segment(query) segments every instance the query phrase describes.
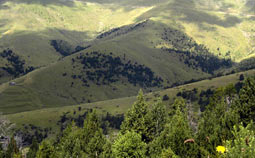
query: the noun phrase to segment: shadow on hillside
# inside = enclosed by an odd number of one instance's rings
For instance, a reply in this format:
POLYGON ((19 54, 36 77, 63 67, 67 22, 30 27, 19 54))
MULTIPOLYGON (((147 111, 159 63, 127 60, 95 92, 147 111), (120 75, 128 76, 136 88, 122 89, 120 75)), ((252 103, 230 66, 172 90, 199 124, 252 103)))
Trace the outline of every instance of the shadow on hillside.
POLYGON ((246 7, 248 8, 250 13, 253 14, 255 14, 255 0, 248 0, 246 3, 246 7))
MULTIPOLYGON (((77 44, 89 41, 91 38, 89 34, 91 34, 90 32, 76 31, 72 30, 68 30, 55 28, 56 29, 48 29, 41 31, 21 31, 10 34, 7 34, 3 36, 1 40, 8 39, 8 40, 12 40, 12 39, 16 42, 21 43, 19 42, 25 43, 27 39, 28 40, 30 40, 26 42, 36 42, 37 39, 43 40, 50 39, 63 39, 71 42, 77 44)), ((4 25, 6 21, 4 19, 3 23, 1 20, 0 22, 0 26, 2 26, 4 25)))
MULTIPOLYGON (((242 20, 235 16, 231 15, 226 15, 225 14, 224 19, 219 18, 218 16, 212 15, 200 10, 196 9, 196 5, 194 1, 195 0, 190 0, 188 5, 184 8, 172 8, 172 14, 176 16, 185 16, 179 19, 187 22, 194 23, 201 25, 203 25, 203 23, 211 24, 212 25, 216 25, 224 27, 231 27, 242 22, 242 20)), ((184 1, 182 0, 175 0, 174 3, 170 4, 173 6, 177 6, 180 5, 180 1, 184 1)))
POLYGON ((152 6, 165 2, 170 1, 168 0, 86 0, 86 2, 89 2, 103 4, 114 4, 118 6, 126 7, 128 10, 128 7, 147 7, 152 6))
POLYGON ((255 16, 251 17, 250 16, 249 20, 255 21, 255 16))
POLYGON ((115 11, 121 9, 122 9, 127 12, 131 11, 138 8, 149 7, 156 6, 165 2, 170 1, 168 0, 86 0, 86 2, 96 3, 106 5, 112 10, 115 11))
POLYGON ((10 20, 6 19, 0 19, 0 28, 4 27, 8 22, 10 20))
MULTIPOLYGON (((132 10, 136 8, 143 7, 147 7, 156 5, 163 2, 167 2, 169 0, 120 0, 122 1, 118 0, 78 0, 81 2, 85 2, 96 3, 104 5, 105 4, 110 4, 106 7, 108 7, 113 10, 116 10, 122 8, 126 11, 128 11, 132 10)), ((76 0, 14 0, 16 1, 10 0, 0 0, 0 9, 1 7, 4 2, 11 1, 16 3, 35 4, 46 6, 48 5, 65 6, 74 7, 74 1, 76 0)))
POLYGON ((0 0, 0 10, 3 10, 11 8, 10 7, 6 5, 4 5, 4 4, 6 0, 0 0))
POLYGON ((201 29, 214 29, 212 28, 206 28, 208 27, 203 24, 219 25, 217 26, 226 27, 232 27, 242 22, 243 21, 239 18, 235 16, 226 14, 223 19, 215 15, 210 14, 200 9, 197 9, 196 5, 194 0, 188 0, 190 1, 184 0, 174 0, 174 2, 167 5, 162 5, 158 7, 156 7, 148 12, 144 13, 143 15, 138 18, 138 20, 145 18, 161 16, 165 19, 167 19, 171 18, 176 19, 190 23, 194 23, 198 25, 201 29))
MULTIPOLYGON (((35 69, 46 66, 57 61, 63 57, 60 52, 56 51, 51 44, 51 40, 64 40, 68 42, 72 47, 81 49, 88 45, 86 41, 90 39, 89 32, 83 32, 67 30, 59 29, 53 30, 49 29, 42 31, 24 31, 18 32, 11 34, 4 35, 0 40, 0 61, 7 61, 10 63, 0 67, 0 85, 3 79, 6 82, 11 80, 15 78, 14 73, 20 68, 15 62, 19 59, 24 63, 24 68, 32 67, 35 69), (1 55, 4 50, 11 50, 14 54, 11 56, 1 55)), ((22 76, 26 74, 26 73, 20 73, 16 76, 18 77, 22 76)), ((22 72, 25 70, 21 70, 18 72, 22 72)), ((0 26, 1 28, 1 21, 0 26)))
POLYGON ((74 3, 73 0, 14 0, 16 1, 12 0, 0 0, 0 6, 1 4, 0 8, 2 9, 2 4, 5 4, 3 3, 9 1, 14 2, 18 4, 20 3, 31 4, 36 4, 45 6, 50 5, 66 6, 72 7, 74 3))
POLYGON ((54 48, 51 44, 51 40, 62 40, 67 41, 70 45, 74 47, 78 46, 83 47, 87 45, 87 43, 90 39, 89 32, 83 32, 67 30, 59 29, 49 29, 41 31, 22 31, 11 34, 7 34, 3 36, 0 40, 2 50, 5 50, 9 48, 14 51, 17 55, 21 57, 25 62, 28 66, 38 67, 45 66, 49 64, 57 61, 62 55, 54 50, 54 48))

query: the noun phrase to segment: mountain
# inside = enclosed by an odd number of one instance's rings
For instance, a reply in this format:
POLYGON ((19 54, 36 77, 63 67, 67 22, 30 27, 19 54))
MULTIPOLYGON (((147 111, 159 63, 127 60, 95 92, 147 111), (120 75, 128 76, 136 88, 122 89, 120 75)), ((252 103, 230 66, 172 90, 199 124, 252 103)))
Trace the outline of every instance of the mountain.
POLYGON ((2 101, 1 103, 2 107, 1 111, 5 111, 3 107, 12 108, 15 112, 25 111, 27 106, 30 109, 46 107, 51 107, 92 102, 122 97, 135 95, 140 88, 148 92, 174 86, 179 85, 191 80, 197 80, 211 76, 219 70, 231 67, 232 63, 230 60, 220 59, 208 51, 204 45, 199 45, 191 38, 184 33, 167 25, 150 20, 147 20, 139 23, 114 29, 99 35, 96 40, 92 42, 86 47, 80 47, 80 51, 73 53, 46 67, 38 69, 24 76, 13 81, 16 85, 9 85, 4 88, 0 97, 2 101), (21 98, 16 100, 13 98, 21 98))
POLYGON ((0 5, 0 84, 0 111, 7 113, 13 113, 50 107, 55 107, 85 103, 136 95, 140 87, 146 92, 158 90, 231 72, 237 68, 242 60, 248 60, 242 69, 246 69, 251 64, 255 49, 255 32, 254 28, 255 20, 253 1, 247 0, 238 0, 234 2, 229 0, 166 0, 152 1, 142 0, 138 1, 130 0, 121 1, 109 0, 105 1, 61 0, 1 0, 0 5))

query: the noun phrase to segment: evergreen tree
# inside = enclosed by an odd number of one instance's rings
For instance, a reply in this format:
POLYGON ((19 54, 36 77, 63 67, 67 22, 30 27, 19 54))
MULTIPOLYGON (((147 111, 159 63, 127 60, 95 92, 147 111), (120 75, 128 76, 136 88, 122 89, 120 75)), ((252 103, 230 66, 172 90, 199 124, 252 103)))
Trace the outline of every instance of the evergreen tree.
POLYGON ((103 134, 102 129, 99 130, 95 132, 93 137, 90 140, 86 148, 87 154, 88 152, 89 157, 94 158, 92 157, 97 158, 102 154, 104 150, 103 149, 105 148, 103 148, 106 142, 106 140, 103 134))
POLYGON ((18 154, 19 152, 19 150, 17 146, 16 142, 14 138, 14 136, 12 136, 9 144, 8 145, 7 150, 5 156, 5 158, 13 158, 15 154, 18 154))
POLYGON ((103 157, 101 156, 104 150, 104 147, 106 143, 106 139, 101 128, 100 127, 101 123, 95 111, 93 110, 92 112, 88 114, 84 122, 84 128, 80 128, 76 126, 74 122, 67 126, 67 128, 63 131, 62 135, 59 139, 55 144, 56 147, 53 147, 53 144, 48 141, 42 141, 44 142, 40 145, 39 150, 36 155, 37 155, 37 158, 50 158, 54 157, 68 158, 72 157, 87 158, 87 157, 94 158, 103 157))
POLYGON ((55 158, 60 156, 57 156, 56 149, 56 147, 55 149, 53 145, 49 140, 45 140, 40 144, 39 149, 36 155, 36 158, 55 158))
POLYGON ((106 142, 103 147, 103 152, 100 156, 100 158, 112 158, 113 157, 112 148, 112 143, 108 140, 106 140, 106 142))
POLYGON ((125 134, 120 134, 118 138, 115 141, 112 147, 113 154, 115 158, 145 158, 146 149, 146 145, 142 140, 141 135, 133 131, 126 131, 125 134))
POLYGON ((142 138, 142 140, 147 142, 151 140, 151 134, 150 136, 151 128, 151 119, 152 118, 148 117, 148 106, 145 101, 142 90, 140 90, 138 96, 137 95, 137 100, 133 105, 131 109, 129 109, 125 116, 124 120, 121 126, 121 133, 123 134, 127 132, 128 131, 133 130, 133 131, 138 133, 141 134, 142 138))
POLYGON ((4 152, 2 146, 2 144, 0 144, 0 158, 3 158, 5 153, 4 152))
POLYGON ((160 134, 163 130, 166 123, 167 118, 166 109, 165 105, 163 104, 161 99, 158 99, 158 100, 152 107, 151 111, 150 111, 148 116, 151 121, 152 121, 151 124, 152 128, 151 126, 151 131, 150 135, 152 136, 152 139, 160 135, 160 134))
POLYGON ((92 112, 88 114, 86 119, 84 122, 84 127, 82 131, 82 138, 81 136, 82 144, 82 148, 84 151, 88 156, 88 157, 95 158, 100 157, 100 156, 103 152, 103 148, 106 142, 106 139, 104 135, 103 136, 103 131, 101 127, 101 122, 97 115, 95 110, 92 111, 92 112))
POLYGON ((169 149, 164 149, 161 154, 161 158, 180 158, 170 149, 172 148, 167 148, 169 149))
POLYGON ((29 152, 27 154, 27 158, 35 158, 36 156, 36 154, 39 148, 39 145, 36 139, 35 140, 35 136, 32 141, 32 143, 29 149, 29 152))
POLYGON ((197 145, 193 142, 189 143, 185 143, 184 144, 185 140, 192 138, 192 133, 191 129, 188 124, 187 117, 185 109, 183 113, 180 108, 185 106, 182 100, 178 100, 174 102, 177 103, 182 103, 180 104, 174 105, 177 107, 174 115, 173 116, 166 125, 164 129, 158 138, 157 138, 150 144, 150 148, 149 151, 150 157, 159 157, 165 149, 170 150, 170 149, 177 155, 181 157, 196 157, 198 153, 198 149, 197 145))
POLYGON ((253 129, 254 131, 254 125, 252 121, 251 123, 246 126, 248 127, 244 127, 243 124, 242 124, 238 126, 234 126, 233 131, 234 139, 232 140, 228 140, 226 143, 227 150, 226 155, 229 158, 253 158, 255 155, 255 135, 253 129))
POLYGON ((200 146, 205 148, 206 150, 214 155, 216 154, 216 149, 215 151, 216 146, 222 145, 225 140, 230 139, 233 137, 231 130, 232 129, 234 125, 238 123, 238 115, 234 109, 231 107, 233 107, 233 103, 234 101, 230 99, 232 95, 235 91, 230 88, 232 86, 230 86, 226 88, 219 88, 215 93, 210 99, 210 102, 206 109, 202 114, 202 117, 199 123, 197 138, 200 146))
POLYGON ((77 127, 73 121, 72 124, 68 125, 68 127, 63 131, 63 135, 61 138, 59 143, 58 144, 58 156, 61 157, 82 157, 85 155, 84 151, 83 151, 81 146, 82 142, 81 138, 82 132, 82 130, 77 127))
POLYGON ((245 81, 242 89, 240 90, 239 95, 239 99, 236 105, 237 105, 237 109, 240 115, 241 122, 243 122, 245 126, 246 125, 252 120, 255 121, 255 85, 255 78, 250 77, 245 80, 245 81))
POLYGON ((168 114, 170 118, 174 116, 176 114, 177 110, 177 109, 182 112, 185 113, 186 113, 186 109, 187 111, 186 107, 185 100, 181 98, 177 99, 173 102, 175 103, 171 105, 171 108, 169 112, 168 113, 168 114))

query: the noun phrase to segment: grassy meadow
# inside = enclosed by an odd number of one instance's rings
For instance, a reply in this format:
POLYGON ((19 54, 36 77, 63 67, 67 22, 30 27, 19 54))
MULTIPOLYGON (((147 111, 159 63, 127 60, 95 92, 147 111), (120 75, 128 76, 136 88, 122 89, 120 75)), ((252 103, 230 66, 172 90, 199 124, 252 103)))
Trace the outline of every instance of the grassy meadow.
MULTIPOLYGON (((6 116, 10 121, 15 123, 17 128, 22 128, 24 124, 30 124, 38 126, 42 128, 51 128, 53 132, 57 132, 60 128, 57 124, 61 117, 65 113, 69 114, 66 116, 78 117, 78 115, 81 115, 86 111, 93 108, 97 110, 99 114, 105 114, 107 112, 113 115, 124 114, 131 106, 136 100, 136 96, 132 96, 130 97, 126 97, 117 99, 102 101, 91 103, 60 107, 54 108, 46 108, 38 110, 29 111, 6 115, 6 116), (79 107, 81 107, 81 111, 78 110, 79 107), (75 114, 72 113, 75 111, 75 114)), ((169 96, 169 100, 165 100, 164 102, 167 106, 167 109, 170 109, 170 106, 174 101, 178 92, 186 91, 189 90, 193 90, 195 87, 200 92, 201 90, 214 89, 225 86, 231 83, 235 84, 239 81, 239 77, 242 73, 246 77, 255 75, 255 70, 250 70, 245 72, 233 74, 216 78, 209 80, 204 80, 197 82, 176 87, 172 88, 145 94, 146 101, 150 104, 152 104, 156 101, 158 97, 162 97, 165 95, 169 96)), ((192 107, 197 113, 198 107, 194 102, 192 107)))

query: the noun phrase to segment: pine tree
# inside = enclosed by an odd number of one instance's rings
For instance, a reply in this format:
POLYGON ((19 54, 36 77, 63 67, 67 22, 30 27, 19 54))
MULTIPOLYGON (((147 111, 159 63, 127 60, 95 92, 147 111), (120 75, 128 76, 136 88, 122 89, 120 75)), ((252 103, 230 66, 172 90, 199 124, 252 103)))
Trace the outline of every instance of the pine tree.
POLYGON ((61 157, 65 158, 74 157, 84 158, 88 157, 92 158, 96 158, 100 157, 104 150, 103 149, 105 145, 106 141, 102 128, 100 127, 101 123, 101 122, 97 115, 95 110, 94 110, 88 114, 84 122, 84 127, 82 128, 77 127, 73 121, 70 125, 67 126, 67 127, 63 132, 58 141, 55 148, 47 141, 42 143, 38 152, 37 153, 37 157, 40 158, 46 156, 45 154, 49 154, 49 158, 54 157, 61 157))
POLYGON ((180 99, 176 99, 172 105, 170 111, 168 113, 169 117, 172 117, 176 114, 177 110, 178 109, 180 109, 178 110, 184 113, 186 113, 187 108, 186 107, 185 100, 183 99, 178 98, 180 99))
POLYGON ((92 111, 92 112, 88 114, 86 119, 84 122, 84 127, 82 131, 82 138, 81 136, 82 142, 82 148, 84 151, 88 156, 88 157, 95 158, 100 157, 100 156, 103 152, 103 148, 106 142, 106 139, 104 135, 103 136, 103 131, 101 127, 101 122, 97 115, 95 110, 92 111))
POLYGON ((112 158, 113 157, 112 148, 112 143, 108 140, 106 140, 106 142, 103 147, 103 152, 100 156, 100 158, 112 158))
POLYGON ((145 101, 142 90, 140 90, 138 96, 137 95, 137 100, 133 105, 131 109, 129 109, 125 116, 124 120, 121 126, 121 133, 123 134, 127 132, 128 131, 132 130, 137 133, 141 134, 142 138, 142 140, 147 142, 151 140, 150 137, 150 132, 151 124, 150 126, 151 121, 150 117, 147 116, 149 111, 148 110, 148 106, 145 101))
POLYGON ((167 117, 166 108, 164 104, 163 104, 161 99, 158 99, 158 100, 152 107, 151 111, 149 113, 148 118, 149 116, 148 121, 150 118, 151 122, 151 130, 150 135, 153 137, 150 139, 153 139, 158 136, 160 135, 160 134, 163 130, 166 123, 167 117))
POLYGON ((3 158, 5 153, 4 152, 2 146, 2 144, 0 144, 0 158, 3 158))
POLYGON ((222 145, 225 140, 230 139, 233 137, 231 130, 232 129, 234 125, 238 123, 238 115, 234 109, 232 108, 234 103, 233 104, 234 101, 230 99, 231 97, 235 92, 233 89, 232 91, 229 85, 227 88, 219 88, 215 93, 210 99, 210 102, 208 106, 207 104, 206 110, 202 113, 202 117, 199 123, 197 138, 200 146, 203 147, 209 152, 213 154, 216 154, 216 149, 215 151, 216 146, 222 145))
POLYGON ((255 138, 254 127, 254 123, 252 122, 245 127, 242 124, 238 126, 234 126, 233 131, 234 139, 226 141, 226 149, 227 147, 226 156, 229 158, 253 158, 255 155, 255 138))
POLYGON ((126 131, 125 134, 120 134, 118 138, 115 141, 112 147, 113 154, 115 158, 145 158, 146 149, 146 145, 142 140, 141 135, 133 131, 126 131))
POLYGON ((104 151, 103 148, 106 142, 106 140, 103 134, 102 129, 99 130, 95 132, 93 137, 90 140, 86 148, 86 150, 90 158, 91 157, 98 158, 103 152, 104 151))
POLYGON ((44 140, 39 146, 39 149, 36 155, 36 158, 54 158, 58 157, 56 151, 57 153, 56 149, 56 147, 55 149, 52 142, 48 140, 44 140))
POLYGON ((32 143, 29 149, 29 152, 27 154, 27 158, 35 158, 36 156, 36 154, 39 148, 39 145, 36 139, 35 140, 35 136, 32 141, 32 143))
POLYGON ((14 138, 14 136, 12 136, 9 144, 8 145, 7 150, 5 156, 7 158, 13 158, 15 154, 18 154, 19 152, 19 150, 17 146, 16 142, 14 138))
POLYGON ((170 119, 161 133, 159 137, 154 140, 150 145, 149 151, 150 157, 159 157, 163 151, 170 148, 175 154, 181 157, 195 157, 198 153, 197 145, 193 142, 189 143, 183 143, 186 142, 184 141, 193 137, 191 128, 190 128, 187 120, 187 116, 185 111, 185 109, 183 113, 180 108, 185 106, 183 101, 179 100, 175 101, 176 105, 176 110, 174 115, 170 119))
POLYGON ((245 80, 245 81, 242 89, 240 90, 239 95, 239 99, 236 105, 237 105, 237 109, 240 115, 241 122, 243 122, 245 126, 246 125, 252 120, 255 121, 255 85, 255 78, 250 77, 245 80))
POLYGON ((167 148, 169 149, 164 149, 161 154, 161 158, 180 158, 170 149, 172 148, 167 148))
POLYGON ((63 135, 61 138, 59 143, 58 144, 58 156, 61 157, 81 157, 85 154, 81 146, 82 142, 81 138, 82 134, 82 130, 77 127, 73 121, 71 124, 67 126, 67 128, 63 131, 63 135))

